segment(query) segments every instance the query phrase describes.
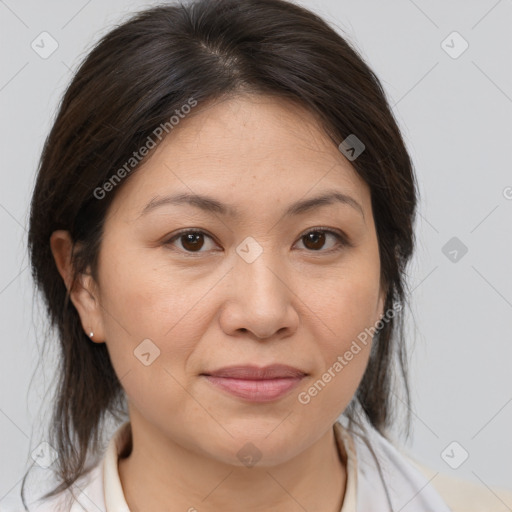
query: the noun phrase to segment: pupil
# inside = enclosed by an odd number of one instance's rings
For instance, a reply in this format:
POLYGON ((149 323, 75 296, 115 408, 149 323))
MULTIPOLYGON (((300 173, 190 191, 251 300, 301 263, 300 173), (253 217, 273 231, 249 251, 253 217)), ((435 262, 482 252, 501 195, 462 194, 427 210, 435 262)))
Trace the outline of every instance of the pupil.
POLYGON ((311 232, 306 235, 308 243, 309 242, 313 242, 313 246, 312 248, 317 250, 321 248, 323 246, 325 235, 324 233, 315 232, 311 232))
MULTIPOLYGON (((306 243, 305 245, 314 250, 318 250, 322 247, 325 242, 325 233, 319 232, 312 232, 305 235, 306 239, 306 243)), ((200 249, 203 245, 200 239, 202 235, 199 233, 190 233, 183 235, 186 241, 182 244, 188 249, 191 248, 192 250, 196 249, 200 249), (190 244, 190 247, 186 247, 187 244, 190 244)))
POLYGON ((202 243, 198 243, 199 239, 202 235, 198 233, 194 234, 195 233, 189 233, 183 236, 185 236, 185 241, 184 245, 186 248, 186 244, 191 244, 191 248, 193 249, 197 249, 202 247, 202 243))

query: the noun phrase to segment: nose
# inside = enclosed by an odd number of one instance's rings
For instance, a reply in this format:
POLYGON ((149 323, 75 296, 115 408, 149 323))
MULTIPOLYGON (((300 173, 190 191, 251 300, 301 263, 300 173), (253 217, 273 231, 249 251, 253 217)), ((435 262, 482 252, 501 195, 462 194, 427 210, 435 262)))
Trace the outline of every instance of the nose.
POLYGON ((297 307, 298 298, 292 289, 293 284, 290 272, 272 258, 267 258, 264 251, 255 261, 249 262, 240 257, 236 260, 226 284, 227 292, 220 316, 221 327, 225 333, 234 336, 238 333, 249 333, 257 339, 266 339, 276 337, 286 337, 292 335, 296 330, 299 323, 299 317, 297 307))

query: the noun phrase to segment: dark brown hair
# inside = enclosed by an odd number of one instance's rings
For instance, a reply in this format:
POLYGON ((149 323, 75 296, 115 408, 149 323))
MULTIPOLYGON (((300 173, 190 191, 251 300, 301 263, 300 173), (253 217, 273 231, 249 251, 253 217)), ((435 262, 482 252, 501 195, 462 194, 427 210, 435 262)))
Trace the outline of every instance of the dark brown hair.
MULTIPOLYGON (((65 94, 43 149, 31 204, 28 244, 34 281, 42 294, 52 327, 57 331, 61 354, 49 440, 59 455, 56 464, 60 485, 43 497, 50 497, 70 487, 84 471, 87 454, 99 451, 103 425, 109 413, 118 420, 127 414, 124 392, 110 361, 105 343, 92 343, 82 329, 80 319, 59 274, 50 249, 49 236, 57 229, 69 230, 74 243, 73 258, 75 277, 89 271, 95 278, 104 220, 112 200, 129 175, 101 199, 93 192, 107 182, 175 111, 194 97, 198 112, 208 101, 233 97, 241 93, 267 94, 288 99, 307 108, 318 120, 336 147, 352 133, 365 144, 365 149, 351 164, 370 188, 381 262, 381 278, 387 289, 385 311, 406 300, 405 267, 413 252, 417 189, 411 161, 379 80, 354 48, 321 18, 306 9, 284 0, 200 0, 182 5, 163 5, 142 11, 104 36, 81 64, 65 94)), ((345 412, 352 421, 361 413, 384 435, 396 416, 393 395, 395 376, 399 375, 409 405, 402 313, 397 313, 375 335, 369 363, 356 394, 345 412)), ((409 432, 409 410, 405 422, 409 432)))

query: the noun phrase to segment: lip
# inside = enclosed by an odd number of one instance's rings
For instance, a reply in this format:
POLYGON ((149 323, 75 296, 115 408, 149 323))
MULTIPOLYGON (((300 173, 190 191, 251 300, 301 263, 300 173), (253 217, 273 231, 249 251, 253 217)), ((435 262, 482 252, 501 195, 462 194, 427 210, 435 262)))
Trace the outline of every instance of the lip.
POLYGON ((201 374, 213 385, 230 394, 249 401, 258 402, 266 402, 276 400, 284 396, 300 383, 300 382, 307 374, 301 370, 287 365, 275 364, 265 367, 259 367, 251 365, 225 367, 217 370, 201 374))

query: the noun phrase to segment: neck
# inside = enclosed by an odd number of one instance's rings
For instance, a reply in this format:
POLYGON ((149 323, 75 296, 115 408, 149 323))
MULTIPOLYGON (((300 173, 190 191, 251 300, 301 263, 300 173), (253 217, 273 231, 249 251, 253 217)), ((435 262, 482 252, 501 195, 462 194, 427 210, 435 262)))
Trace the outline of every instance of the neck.
POLYGON ((128 456, 118 460, 119 474, 126 501, 131 511, 154 510, 165 510, 171 512, 212 512, 220 510, 234 510, 240 508, 240 504, 249 504, 252 512, 284 512, 302 510, 321 510, 327 512, 340 512, 342 505, 347 481, 345 452, 339 453, 333 428, 328 429, 316 442, 297 456, 278 465, 243 467, 230 465, 187 449, 171 440, 152 425, 144 424, 145 428, 131 417, 132 449, 128 456))

